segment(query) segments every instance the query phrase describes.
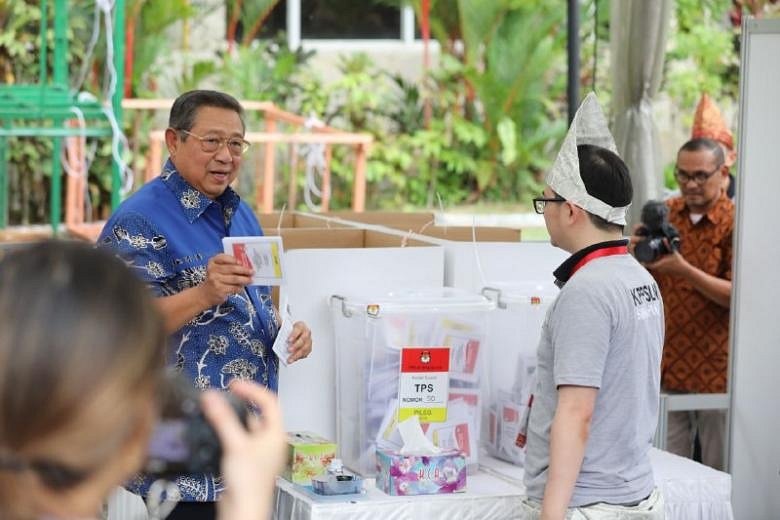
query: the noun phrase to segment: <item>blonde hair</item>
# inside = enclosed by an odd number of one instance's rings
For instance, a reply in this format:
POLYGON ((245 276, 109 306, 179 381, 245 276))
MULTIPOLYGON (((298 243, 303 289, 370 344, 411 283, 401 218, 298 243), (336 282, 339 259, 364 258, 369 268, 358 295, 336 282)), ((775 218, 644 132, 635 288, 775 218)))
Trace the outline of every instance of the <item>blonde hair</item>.
POLYGON ((82 482, 93 472, 108 464, 139 429, 158 386, 163 373, 165 336, 162 322, 149 292, 123 262, 103 251, 75 242, 47 241, 7 254, 0 262, 0 508, 1 516, 22 518, 34 513, 34 504, 24 503, 25 490, 32 484, 56 491, 68 489, 82 482))

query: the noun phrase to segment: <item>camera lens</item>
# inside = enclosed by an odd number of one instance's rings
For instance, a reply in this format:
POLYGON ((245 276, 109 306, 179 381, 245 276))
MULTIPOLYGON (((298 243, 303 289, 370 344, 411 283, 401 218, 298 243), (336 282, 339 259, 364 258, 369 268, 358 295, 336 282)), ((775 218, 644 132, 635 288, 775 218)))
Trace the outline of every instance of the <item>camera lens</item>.
POLYGON ((647 263, 654 262, 658 257, 667 252, 667 251, 662 238, 655 237, 640 241, 636 244, 634 253, 637 260, 643 263, 647 263))

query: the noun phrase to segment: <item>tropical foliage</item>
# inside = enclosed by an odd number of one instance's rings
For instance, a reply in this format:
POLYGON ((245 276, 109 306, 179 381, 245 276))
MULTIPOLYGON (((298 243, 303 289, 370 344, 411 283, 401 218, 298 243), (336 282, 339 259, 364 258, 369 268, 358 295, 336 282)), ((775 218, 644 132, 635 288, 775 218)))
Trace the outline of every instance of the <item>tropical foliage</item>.
MULTIPOLYGON (((215 0, 126 0, 129 58, 126 97, 160 97, 159 78, 174 68, 176 91, 206 86, 226 90, 240 98, 270 100, 289 110, 319 118, 345 130, 371 132, 376 138, 368 160, 369 204, 373 207, 435 206, 487 201, 522 201, 535 192, 565 130, 565 7, 545 0, 430 0, 429 29, 441 51, 422 80, 416 83, 383 72, 365 55, 344 56, 338 66, 341 74, 336 81, 324 82, 309 64, 313 53, 287 49, 283 34, 271 39, 256 39, 278 0, 225 0, 227 33, 224 45, 209 57, 195 51, 188 30, 215 0), (172 55, 184 56, 174 63, 172 55), (184 28, 171 34, 171 27, 184 28)), ((734 98, 737 92, 738 16, 743 2, 736 0, 677 0, 663 90, 682 111, 692 111, 702 85, 716 97, 734 98)), ((41 15, 38 2, 0 0, 0 74, 6 83, 31 81, 37 77, 38 21, 41 15)), ((12 143, 12 193, 23 194, 13 200, 11 222, 46 221, 50 142, 46 140, 18 140, 12 143)), ((581 4, 582 90, 596 87, 602 102, 609 102, 609 0, 584 0, 581 4)), ((93 0, 70 0, 69 67, 74 78, 81 71, 92 27, 93 0)), ((97 217, 106 212, 110 185, 109 149, 102 141, 95 147, 91 186, 97 217)), ((137 172, 143 169, 148 131, 155 123, 148 113, 128 112, 124 123, 132 148, 132 165, 137 172)), ((346 207, 349 203, 352 157, 346 147, 333 147, 333 207, 346 207)), ((104 46, 98 43, 82 89, 98 93, 102 90, 104 46)), ((762 12, 775 8, 773 0, 753 0, 744 4, 762 12)), ((409 0, 420 21, 423 0, 409 0)), ((407 0, 374 0, 398 6, 407 0)))

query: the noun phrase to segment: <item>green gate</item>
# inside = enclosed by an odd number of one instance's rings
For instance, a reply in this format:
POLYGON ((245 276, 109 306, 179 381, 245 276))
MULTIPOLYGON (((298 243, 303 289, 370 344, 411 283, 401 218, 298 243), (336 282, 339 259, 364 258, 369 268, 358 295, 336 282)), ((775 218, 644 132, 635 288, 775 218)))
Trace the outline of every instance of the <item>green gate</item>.
MULTIPOLYGON (((53 154, 50 189, 50 219, 52 228, 55 234, 61 222, 62 202, 62 170, 60 159, 64 137, 73 136, 97 137, 115 135, 109 118, 99 101, 79 99, 78 93, 70 91, 67 66, 68 46, 67 36, 68 18, 67 0, 54 0, 54 40, 52 77, 48 78, 47 61, 48 0, 41 0, 41 12, 39 72, 38 84, 0 85, 0 230, 8 225, 8 137, 41 137, 53 139, 53 154), (88 123, 85 128, 65 127, 65 121, 72 118, 79 109, 88 123), (13 126, 18 121, 39 123, 31 126, 13 126), (51 126, 45 126, 40 123, 51 121, 51 126)), ((118 129, 121 129, 124 67, 125 13, 124 0, 113 0, 113 34, 104 36, 113 40, 113 65, 115 72, 115 87, 111 101, 111 106, 118 129)), ((114 152, 112 162, 112 206, 117 207, 121 197, 122 166, 114 152)))

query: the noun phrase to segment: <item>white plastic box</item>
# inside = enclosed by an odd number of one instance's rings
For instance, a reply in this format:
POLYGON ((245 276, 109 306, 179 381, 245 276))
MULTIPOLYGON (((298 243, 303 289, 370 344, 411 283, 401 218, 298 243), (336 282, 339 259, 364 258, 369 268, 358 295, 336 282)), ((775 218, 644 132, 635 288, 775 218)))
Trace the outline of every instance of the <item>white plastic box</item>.
POLYGON ((336 440, 336 415, 335 346, 332 321, 328 304, 329 297, 336 291, 388 291, 400 286, 439 287, 443 284, 443 249, 409 239, 403 248, 399 237, 374 230, 323 228, 269 228, 267 234, 279 234, 283 237, 287 280, 282 290, 289 302, 293 320, 305 322, 311 328, 313 349, 306 359, 279 368, 279 395, 285 427, 289 431, 310 431, 329 439, 336 440))
POLYGON ((483 289, 482 293, 496 302, 497 309, 488 316, 488 341, 490 348, 487 353, 487 401, 484 407, 482 440, 489 454, 517 465, 523 465, 525 450, 517 444, 518 435, 528 412, 528 402, 533 389, 538 344, 545 315, 558 292, 553 282, 496 282, 483 289))
POLYGON ((442 448, 458 447, 464 450, 470 467, 475 468, 478 461, 482 392, 487 347, 486 340, 487 315, 496 307, 489 298, 466 291, 443 287, 434 289, 419 289, 345 297, 334 295, 331 300, 336 348, 336 380, 337 440, 340 457, 349 468, 368 477, 376 473, 376 447, 396 449, 402 444, 396 427, 397 416, 401 351, 403 347, 450 347, 449 391, 446 422, 424 425, 426 436, 442 448))

